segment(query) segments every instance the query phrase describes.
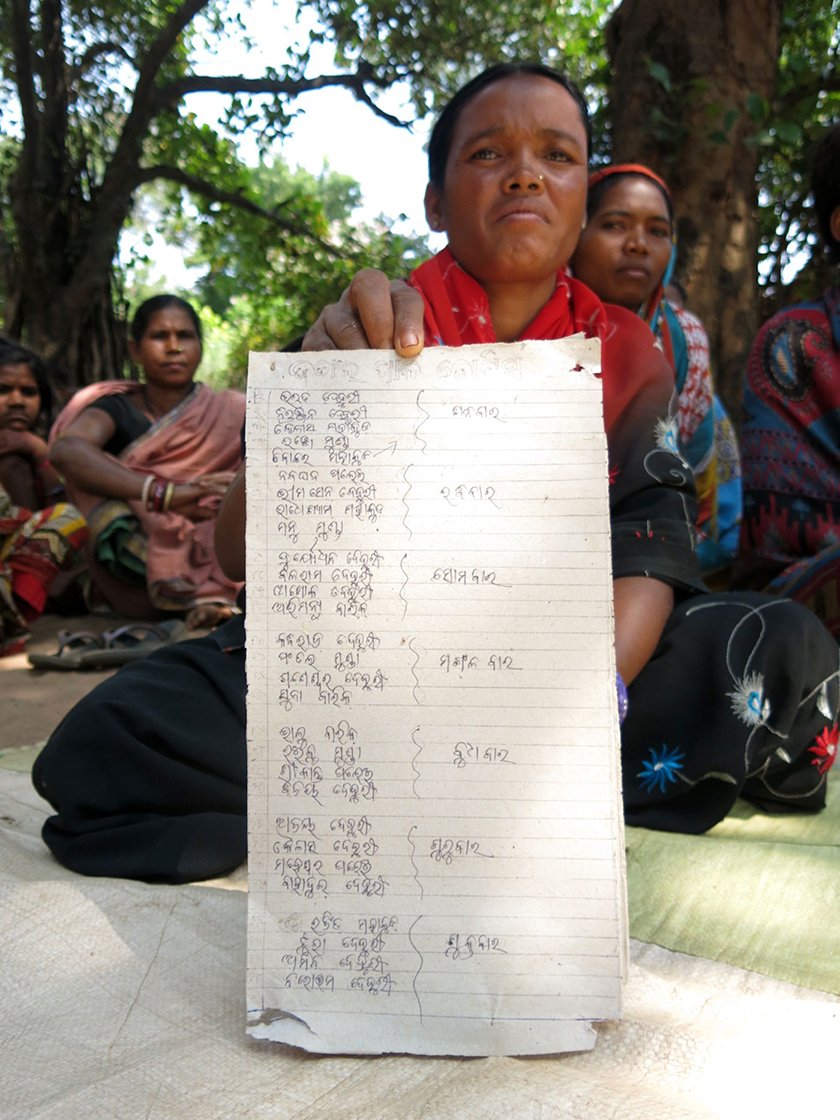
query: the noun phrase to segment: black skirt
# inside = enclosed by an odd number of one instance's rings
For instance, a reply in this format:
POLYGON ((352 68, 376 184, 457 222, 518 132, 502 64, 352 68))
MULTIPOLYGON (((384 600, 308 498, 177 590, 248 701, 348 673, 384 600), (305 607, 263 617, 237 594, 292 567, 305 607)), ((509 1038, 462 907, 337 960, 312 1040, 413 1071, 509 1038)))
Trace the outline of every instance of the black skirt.
POLYGON ((43 838, 57 859, 68 868, 89 875, 121 877, 172 883, 200 880, 227 873, 244 861, 247 856, 244 615, 235 616, 206 637, 170 645, 122 669, 83 698, 57 727, 33 766, 33 782, 40 795, 52 804, 57 813, 44 823, 43 838))
MULTIPOLYGON (((693 595, 675 608, 652 659, 629 689, 629 711, 622 730, 623 797, 628 824, 699 834, 724 818, 739 795, 771 810, 817 810, 825 804, 826 774, 837 753, 839 695, 837 643, 814 615, 796 604, 759 593, 693 595)), ((166 882, 194 881, 226 874, 247 856, 244 619, 238 615, 207 637, 165 647, 99 685, 68 714, 51 737, 32 770, 36 789, 57 810, 43 828, 44 840, 60 862, 79 873, 166 882)))

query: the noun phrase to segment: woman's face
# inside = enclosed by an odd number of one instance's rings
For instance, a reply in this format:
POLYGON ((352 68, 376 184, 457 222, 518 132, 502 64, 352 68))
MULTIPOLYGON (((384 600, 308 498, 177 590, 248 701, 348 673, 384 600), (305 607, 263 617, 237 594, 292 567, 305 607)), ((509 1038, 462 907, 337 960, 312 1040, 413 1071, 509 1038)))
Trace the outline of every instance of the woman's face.
POLYGON ((561 85, 543 76, 514 74, 483 89, 463 109, 453 132, 442 191, 430 183, 426 193, 426 213, 432 228, 446 231, 451 251, 460 265, 486 288, 499 284, 523 284, 545 287, 547 299, 554 287, 556 271, 566 265, 577 241, 584 215, 587 174, 587 135, 577 103, 561 85))
POLYGON ((572 266, 575 276, 589 286, 601 299, 636 311, 651 295, 663 278, 672 251, 672 228, 665 199, 659 188, 651 181, 638 175, 620 179, 603 193, 597 211, 590 216, 572 259, 572 266))
POLYGON ((29 366, 22 364, 11 364, 0 367, 0 430, 15 431, 29 431, 34 427, 41 409, 41 396, 37 382, 29 366))
POLYGON ((133 361, 142 366, 147 384, 155 387, 173 389, 184 388, 190 384, 201 359, 202 349, 198 335, 189 313, 177 306, 170 306, 155 312, 151 317, 145 331, 138 342, 129 341, 129 352, 133 361))

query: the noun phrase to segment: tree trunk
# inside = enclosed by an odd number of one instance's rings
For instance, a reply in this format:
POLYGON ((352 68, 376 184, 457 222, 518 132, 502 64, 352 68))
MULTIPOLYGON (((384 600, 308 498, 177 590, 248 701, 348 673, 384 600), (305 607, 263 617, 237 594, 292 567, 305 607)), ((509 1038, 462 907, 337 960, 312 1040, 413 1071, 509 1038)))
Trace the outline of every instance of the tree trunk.
POLYGON ((43 314, 45 306, 52 302, 60 309, 63 301, 60 287, 27 296, 16 285, 20 278, 12 275, 7 293, 4 332, 10 337, 22 339, 45 359, 55 401, 60 407, 81 385, 109 378, 119 379, 124 376, 127 354, 124 313, 114 309, 109 277, 90 301, 82 315, 65 316, 60 313, 43 314))
POLYGON ((683 0, 677 5, 656 0, 623 0, 607 27, 607 44, 612 64, 610 99, 613 123, 613 160, 647 163, 668 181, 674 196, 679 245, 678 275, 687 289, 690 307, 701 317, 709 335, 716 386, 737 423, 740 417, 742 383, 747 353, 760 321, 756 271, 758 232, 756 217, 758 149, 753 140, 760 99, 772 100, 776 80, 782 0, 683 0))
POLYGON ((123 210, 108 226, 85 191, 84 180, 92 181, 84 153, 68 143, 70 103, 67 84, 69 64, 65 47, 62 0, 42 0, 39 9, 40 24, 32 24, 28 4, 15 4, 12 22, 16 77, 24 129, 16 167, 8 182, 8 203, 16 234, 14 251, 5 253, 5 331, 23 340, 45 358, 59 403, 74 389, 87 382, 122 374, 125 348, 119 323, 115 323, 112 302, 112 265, 121 225, 130 208, 132 179, 123 188, 123 210), (98 268, 90 277, 80 277, 80 263, 90 255, 92 245, 99 247, 98 268))
MULTIPOLYGON (((75 192, 66 192, 62 199, 55 190, 56 203, 45 204, 46 191, 38 198, 30 180, 20 175, 13 180, 10 202, 20 234, 20 251, 7 260, 4 329, 9 336, 21 339, 44 358, 57 401, 62 403, 73 391, 90 382, 123 375, 125 360, 124 314, 113 307, 113 273, 108 263, 82 292, 76 269, 77 244, 93 240, 85 227, 90 219, 75 192)), ((114 258, 115 240, 108 259, 114 258)))

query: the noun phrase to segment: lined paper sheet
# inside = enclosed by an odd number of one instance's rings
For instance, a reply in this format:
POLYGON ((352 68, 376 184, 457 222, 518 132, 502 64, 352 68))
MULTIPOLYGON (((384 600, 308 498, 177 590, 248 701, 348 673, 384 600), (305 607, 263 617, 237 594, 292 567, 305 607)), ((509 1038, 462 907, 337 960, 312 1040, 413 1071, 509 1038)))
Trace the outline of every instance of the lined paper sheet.
POLYGON ((247 638, 249 777, 248 1032, 253 1036, 324 1052, 508 1055, 590 1049, 595 1041, 592 1021, 619 1018, 626 926, 615 690, 607 480, 597 341, 579 339, 427 350, 414 361, 381 352, 251 355, 247 431, 247 638))

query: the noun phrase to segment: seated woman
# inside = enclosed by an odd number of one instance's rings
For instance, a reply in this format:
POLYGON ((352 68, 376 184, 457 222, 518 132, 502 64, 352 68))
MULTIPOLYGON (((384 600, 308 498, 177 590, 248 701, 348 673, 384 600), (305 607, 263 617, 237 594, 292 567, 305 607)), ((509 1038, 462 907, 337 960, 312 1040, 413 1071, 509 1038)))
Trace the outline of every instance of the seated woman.
MULTIPOLYGON (((436 124, 429 147, 430 180, 425 201, 431 226, 447 231, 449 247, 411 274, 418 298, 405 300, 399 289, 395 328, 389 283, 368 273, 336 314, 330 311, 303 342, 306 349, 323 349, 325 328, 365 346, 365 322, 416 349, 423 337, 444 345, 566 337, 579 331, 601 339, 605 420, 609 453, 617 667, 629 687, 629 710, 622 726, 622 760, 626 820, 664 830, 703 832, 727 814, 739 793, 772 805, 814 810, 824 805, 826 775, 836 749, 840 687, 836 644, 812 613, 756 593, 737 596, 705 593, 693 550, 694 486, 692 473, 676 449, 675 422, 668 414, 674 378, 646 325, 633 313, 602 301, 565 270, 583 220, 586 194, 589 115, 579 93, 562 75, 540 65, 501 65, 486 71, 456 93, 436 124), (358 317, 343 314, 358 297, 358 317)), ((32 771, 37 788, 58 810, 45 826, 44 838, 61 862, 86 873, 176 880, 222 873, 244 856, 246 828, 244 665, 240 652, 223 654, 230 623, 217 632, 217 650, 209 655, 209 638, 173 646, 118 674, 68 715, 51 739, 32 771), (179 718, 162 724, 154 714, 163 693, 167 712, 179 704, 179 718)), ((230 576, 242 575, 244 508, 239 478, 225 503, 224 517, 238 530, 226 535, 225 563, 230 576)))
MULTIPOLYGON (((57 811, 44 824, 43 839, 60 863, 83 874, 168 882, 198 881, 230 872, 247 858, 244 614, 235 615, 204 637, 177 642, 128 665, 84 696, 59 724, 33 766, 34 787, 57 811)), ((244 579, 244 470, 241 466, 217 515, 216 538, 219 563, 234 583, 244 579)))
MULTIPOLYGON (((811 608, 840 640, 840 284, 834 284, 818 298, 783 309, 764 324, 753 343, 747 365, 742 432, 744 471, 744 518, 735 580, 742 586, 759 588, 791 598, 811 608)), ((828 254, 835 265, 840 264, 840 125, 838 121, 823 134, 812 155, 811 187, 818 224, 828 254)))
POLYGON ((50 454, 52 463, 64 477, 68 493, 89 520, 89 566, 93 606, 102 605, 129 617, 148 618, 171 612, 185 613, 188 627, 211 625, 231 612, 238 586, 223 574, 216 559, 213 542, 214 522, 222 497, 241 460, 239 434, 244 417, 244 394, 230 390, 214 392, 194 379, 202 354, 201 324, 191 304, 172 295, 158 295, 140 305, 132 322, 128 353, 143 370, 143 381, 111 381, 94 384, 78 392, 59 415, 51 431, 50 454))
POLYGON ((48 427, 51 405, 51 394, 43 362, 32 350, 6 339, 0 339, 0 657, 23 651, 29 634, 29 624, 44 611, 49 596, 65 592, 82 567, 88 527, 77 509, 64 501, 61 481, 49 462, 46 441, 40 433, 48 427))
POLYGON ((714 394, 710 368, 708 338, 700 320, 666 296, 665 287, 671 279, 676 256, 672 199, 666 183, 650 169, 638 164, 620 164, 601 169, 590 176, 587 204, 587 221, 571 261, 573 273, 604 300, 638 313, 653 330, 675 375, 680 447, 694 473, 698 494, 698 556, 704 575, 730 566, 737 550, 740 519, 740 469, 734 430, 719 399, 714 394))

